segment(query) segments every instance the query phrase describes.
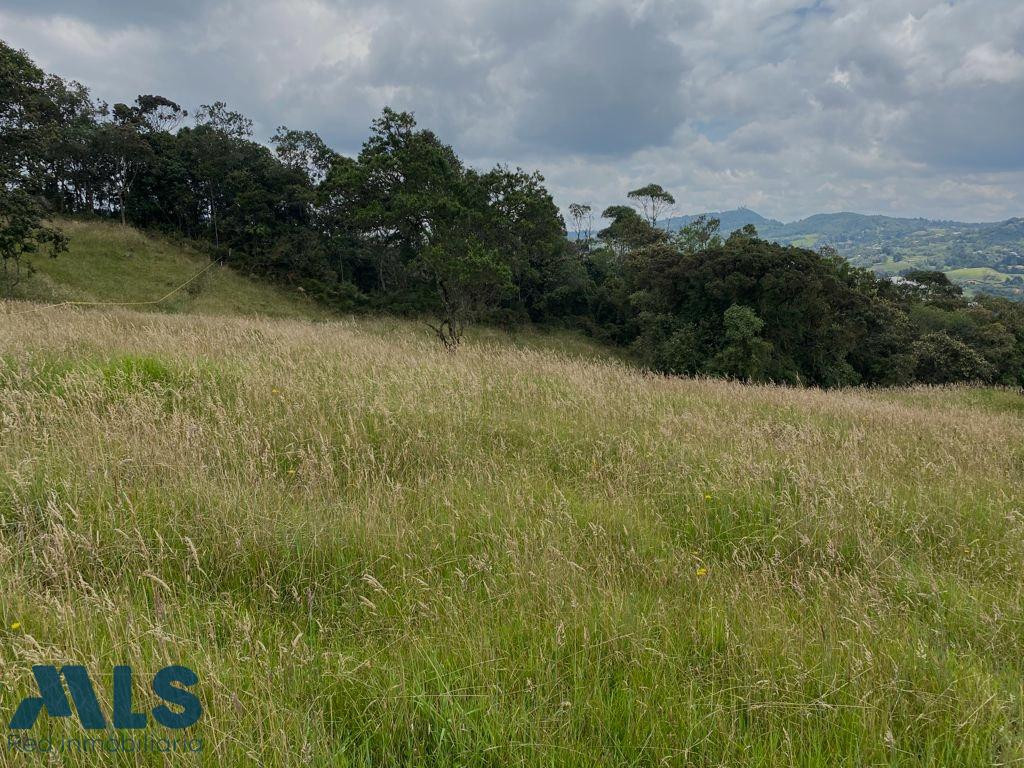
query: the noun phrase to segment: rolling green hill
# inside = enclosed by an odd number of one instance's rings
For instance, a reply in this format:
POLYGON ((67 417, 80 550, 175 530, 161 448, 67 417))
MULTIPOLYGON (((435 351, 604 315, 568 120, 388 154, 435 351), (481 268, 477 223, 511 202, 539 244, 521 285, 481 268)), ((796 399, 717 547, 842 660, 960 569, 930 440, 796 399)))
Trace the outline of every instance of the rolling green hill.
POLYGON ((328 313, 301 293, 287 291, 260 280, 247 278, 224 266, 211 265, 210 259, 191 245, 104 221, 61 220, 57 223, 69 238, 69 251, 55 258, 36 255, 30 261, 36 272, 18 287, 17 297, 40 302, 97 302, 138 303, 138 308, 165 312, 222 315, 252 315, 314 319, 327 317, 328 313), (184 287, 162 301, 152 303, 186 283, 184 287))
MULTIPOLYGON (((140 231, 111 222, 67 220, 57 222, 69 238, 69 250, 56 258, 36 255, 30 260, 35 272, 17 287, 15 298, 41 305, 68 302, 150 312, 228 316, 254 316, 322 321, 337 318, 332 312, 298 291, 290 291, 259 278, 249 278, 225 266, 211 264, 210 259, 190 243, 140 231)), ((477 342, 519 348, 553 351, 589 359, 613 359, 628 362, 627 352, 600 344, 578 332, 524 326, 510 331, 480 326, 467 329, 467 337, 477 342)), ((398 332, 430 338, 432 332, 423 323, 391 317, 363 318, 364 327, 374 326, 382 333, 398 332)))
MULTIPOLYGON (((933 269, 945 272, 969 293, 987 293, 1024 301, 1024 217, 993 223, 971 223, 865 215, 853 213, 817 214, 795 222, 785 223, 764 217, 748 209, 742 209, 707 214, 720 219, 722 232, 726 234, 749 223, 755 226, 762 237, 781 243, 816 248, 826 245, 834 247, 854 264, 885 274, 897 274, 915 268, 933 269)), ((692 215, 670 219, 665 225, 672 231, 695 219, 692 215)))

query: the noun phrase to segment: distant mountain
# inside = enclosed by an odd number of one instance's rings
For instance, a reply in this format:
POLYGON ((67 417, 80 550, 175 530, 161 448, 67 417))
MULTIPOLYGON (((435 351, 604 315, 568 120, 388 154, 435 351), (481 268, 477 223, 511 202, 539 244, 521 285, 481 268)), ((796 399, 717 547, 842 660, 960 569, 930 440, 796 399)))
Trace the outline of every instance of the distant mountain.
MULTIPOLYGON (((761 237, 781 243, 813 248, 831 245, 853 263, 879 273, 895 275, 913 268, 937 269, 945 272, 969 293, 986 293, 1024 300, 1024 217, 993 223, 975 223, 868 215, 847 212, 815 215, 790 223, 766 218, 747 208, 707 213, 721 221, 720 229, 724 236, 748 224, 753 224, 761 237)), ((668 219, 664 226, 672 232, 694 220, 697 214, 668 219)))
MULTIPOLYGON (((763 236, 768 232, 773 232, 786 226, 780 221, 766 218, 748 208, 742 207, 734 210, 711 212, 703 215, 720 219, 720 230, 724 233, 730 233, 749 224, 753 224, 763 236)), ((668 219, 665 223, 665 227, 670 231, 675 231, 692 222, 702 214, 681 216, 668 219)))

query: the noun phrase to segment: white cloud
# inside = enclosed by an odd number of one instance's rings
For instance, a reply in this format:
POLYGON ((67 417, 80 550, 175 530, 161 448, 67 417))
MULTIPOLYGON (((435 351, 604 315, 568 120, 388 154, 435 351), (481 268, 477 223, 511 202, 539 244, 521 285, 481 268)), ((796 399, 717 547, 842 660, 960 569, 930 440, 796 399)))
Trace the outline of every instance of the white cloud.
POLYGON ((953 73, 951 80, 958 83, 989 82, 1005 84, 1024 79, 1024 56, 1012 49, 998 50, 990 43, 984 43, 969 50, 963 60, 962 66, 953 73))

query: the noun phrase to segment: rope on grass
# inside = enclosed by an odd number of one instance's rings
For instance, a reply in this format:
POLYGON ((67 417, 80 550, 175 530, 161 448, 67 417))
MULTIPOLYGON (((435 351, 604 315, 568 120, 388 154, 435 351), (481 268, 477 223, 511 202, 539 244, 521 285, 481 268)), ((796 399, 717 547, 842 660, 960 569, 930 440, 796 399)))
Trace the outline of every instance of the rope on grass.
POLYGON ((212 268, 220 263, 221 258, 213 261, 183 283, 156 300, 120 302, 98 301, 65 301, 52 304, 39 305, 25 311, 6 313, 10 316, 19 316, 54 308, 72 306, 112 306, 116 307, 145 306, 159 304, 182 290, 212 268))

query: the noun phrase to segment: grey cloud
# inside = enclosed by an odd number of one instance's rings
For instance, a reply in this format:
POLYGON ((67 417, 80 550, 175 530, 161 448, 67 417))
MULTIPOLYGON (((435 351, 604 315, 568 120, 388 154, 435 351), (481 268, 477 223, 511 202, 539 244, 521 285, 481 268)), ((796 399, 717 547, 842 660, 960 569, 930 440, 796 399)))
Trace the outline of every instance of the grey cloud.
POLYGON ((722 208, 745 203, 770 216, 791 218, 834 207, 958 218, 997 218, 1024 213, 1024 143, 1018 139, 1024 119, 1024 5, 1017 0, 758 0, 522 0, 189 0, 180 4, 85 0, 8 0, 0 11, 0 38, 28 50, 47 69, 84 81, 104 100, 126 100, 141 92, 160 92, 191 107, 220 98, 253 117, 264 139, 281 123, 316 130, 341 151, 355 152, 381 106, 409 109, 475 164, 504 162, 542 169, 560 204, 585 199, 601 209, 641 182, 656 181, 673 190, 683 209, 722 208))
POLYGON ((195 17, 204 8, 213 4, 215 0, 181 0, 177 2, 142 2, 130 0, 54 0, 50 2, 40 2, 36 0, 5 0, 4 8, 9 11, 34 14, 47 13, 81 19, 104 25, 121 26, 128 24, 175 24, 195 17))
POLYGON ((942 98, 912 104, 903 126, 896 136, 899 145, 912 158, 933 167, 958 171, 1024 170, 1024 82, 1011 86, 966 86, 944 90, 942 98))
POLYGON ((588 14, 574 26, 547 37, 543 45, 534 45, 516 62, 525 68, 516 85, 524 95, 515 114, 516 136, 526 143, 540 145, 552 150, 607 154, 625 154, 643 147, 667 142, 685 115, 679 84, 689 69, 678 46, 666 38, 657 18, 632 19, 623 8, 612 8, 600 14, 588 14))

